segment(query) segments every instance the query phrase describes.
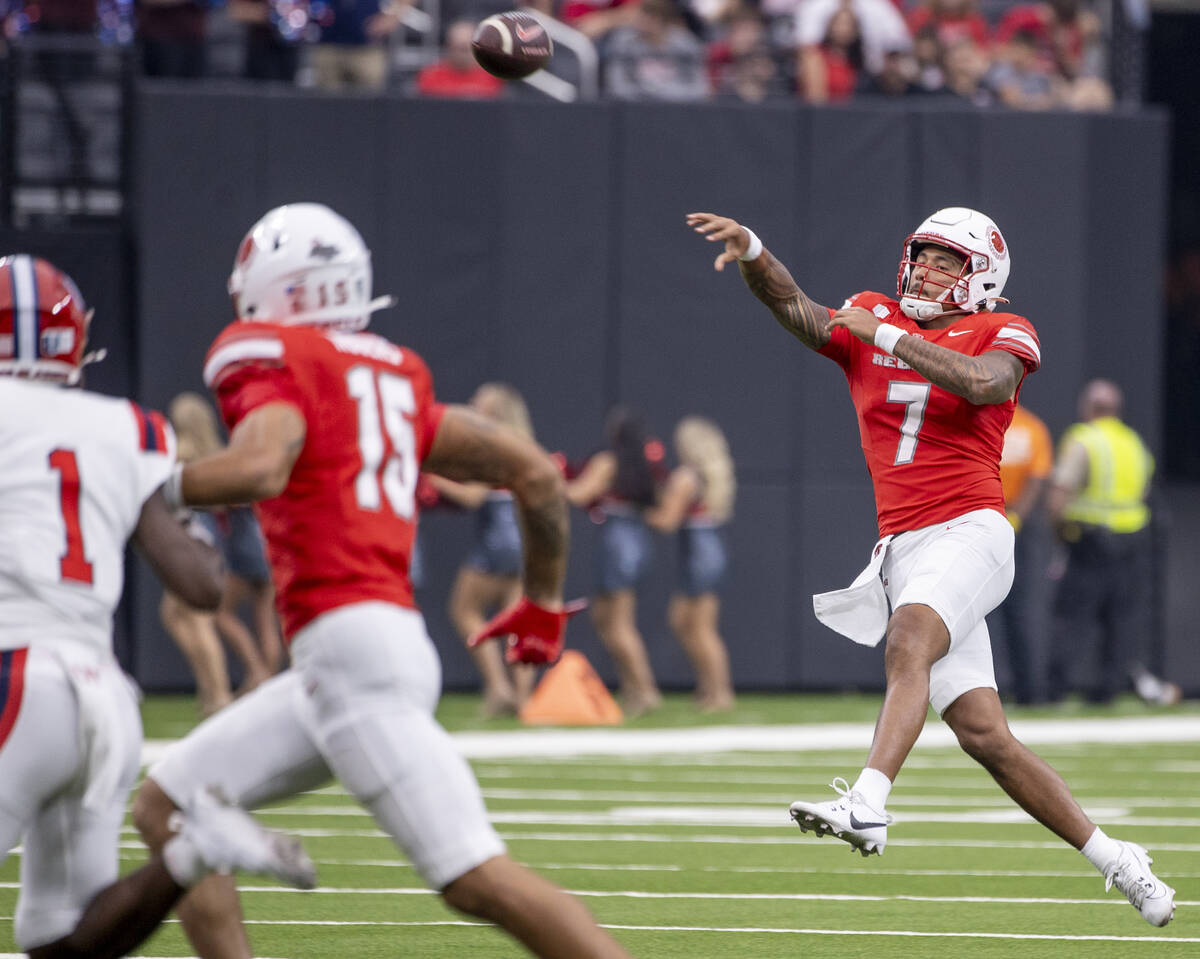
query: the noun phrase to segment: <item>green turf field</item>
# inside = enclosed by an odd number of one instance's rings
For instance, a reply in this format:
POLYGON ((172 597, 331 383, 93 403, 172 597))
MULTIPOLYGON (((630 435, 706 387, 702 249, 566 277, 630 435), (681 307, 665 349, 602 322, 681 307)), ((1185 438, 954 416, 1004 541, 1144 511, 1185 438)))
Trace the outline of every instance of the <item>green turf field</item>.
MULTIPOLYGON (((473 697, 448 696, 439 714, 473 760, 491 814, 514 855, 582 898, 601 921, 638 957, 1013 957, 1196 957, 1200 950, 1200 748, 1190 730, 1200 723, 1200 707, 1152 712, 1129 700, 1110 710, 1075 708, 1012 713, 1041 742, 1034 748, 1061 771, 1086 809, 1112 836, 1136 839, 1151 849, 1159 876, 1177 888, 1177 917, 1165 930, 1153 929, 1075 853, 1020 813, 981 770, 953 747, 920 744, 893 790, 890 810, 896 817, 885 856, 864 860, 839 841, 802 836, 787 818, 787 804, 798 797, 825 799, 832 776, 854 778, 865 753, 859 745, 819 748, 828 737, 866 742, 878 703, 877 697, 745 696, 734 716, 696 719, 684 697, 670 697, 662 713, 630 723, 628 734, 562 738, 556 731, 550 755, 536 755, 512 737, 516 722, 475 723, 473 697), (783 730, 770 727, 797 723, 854 725, 783 730)), ((262 812, 267 823, 300 834, 320 867, 320 889, 306 893, 284 891, 254 879, 244 885, 244 905, 257 955, 280 958, 523 956, 495 929, 466 922, 445 908, 343 791, 331 786, 262 812)), ((156 697, 145 704, 148 739, 180 736, 193 721, 190 701, 156 697)), ((0 954, 10 950, 18 857, 12 856, 0 876, 0 954)), ((169 924, 141 952, 156 957, 191 955, 177 925, 169 924)), ((141 862, 141 846, 131 832, 122 847, 124 869, 141 862)))

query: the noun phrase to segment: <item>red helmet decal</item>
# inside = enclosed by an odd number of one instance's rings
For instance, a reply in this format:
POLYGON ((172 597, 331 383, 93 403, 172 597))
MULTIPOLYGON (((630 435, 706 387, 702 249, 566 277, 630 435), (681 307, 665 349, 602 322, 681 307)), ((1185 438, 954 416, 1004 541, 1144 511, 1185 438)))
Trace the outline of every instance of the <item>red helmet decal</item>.
POLYGON ((238 251, 235 262, 235 266, 244 266, 249 262, 253 255, 255 247, 252 233, 248 233, 244 239, 238 251))
POLYGON ((1004 240, 997 229, 993 228, 988 231, 988 242, 991 249, 995 252, 997 256, 1004 257, 1006 250, 1004 240))

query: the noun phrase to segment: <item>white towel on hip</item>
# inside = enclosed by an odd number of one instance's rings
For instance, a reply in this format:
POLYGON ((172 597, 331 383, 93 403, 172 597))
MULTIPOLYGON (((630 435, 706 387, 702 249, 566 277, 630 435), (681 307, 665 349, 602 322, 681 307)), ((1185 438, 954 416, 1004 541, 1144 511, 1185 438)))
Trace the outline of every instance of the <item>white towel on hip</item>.
POLYGON ((884 636, 890 611, 880 572, 892 535, 888 535, 879 540, 873 550, 870 563, 847 588, 813 595, 814 613, 819 621, 854 642, 871 647, 876 646, 884 636))

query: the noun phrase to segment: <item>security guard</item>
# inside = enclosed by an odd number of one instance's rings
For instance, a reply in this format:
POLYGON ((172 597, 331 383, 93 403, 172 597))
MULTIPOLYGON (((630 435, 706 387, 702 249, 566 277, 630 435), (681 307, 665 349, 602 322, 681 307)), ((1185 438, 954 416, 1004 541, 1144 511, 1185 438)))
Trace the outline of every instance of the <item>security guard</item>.
POLYGON ((1084 690, 1089 701, 1108 702, 1125 687, 1150 624, 1149 606, 1152 547, 1146 498, 1155 460, 1138 434, 1121 420, 1123 396, 1119 387, 1109 380, 1095 379, 1086 384, 1079 399, 1080 420, 1063 435, 1047 501, 1048 515, 1065 548, 1067 561, 1054 603, 1054 641, 1050 659, 1049 691, 1052 699, 1060 699, 1066 691, 1071 660, 1092 656, 1098 667, 1091 685, 1084 690))

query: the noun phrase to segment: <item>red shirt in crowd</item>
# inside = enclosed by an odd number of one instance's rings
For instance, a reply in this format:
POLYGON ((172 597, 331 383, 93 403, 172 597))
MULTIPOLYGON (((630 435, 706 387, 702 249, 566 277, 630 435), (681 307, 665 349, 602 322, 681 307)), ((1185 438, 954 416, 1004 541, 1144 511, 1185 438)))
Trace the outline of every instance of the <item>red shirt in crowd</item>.
POLYGON ((417 87, 419 95, 433 97, 472 99, 491 99, 499 97, 503 91, 504 81, 477 67, 467 70, 460 70, 442 61, 425 68, 419 73, 417 87))
POLYGON ((820 51, 825 68, 827 94, 830 102, 838 102, 848 100, 853 94, 856 88, 858 72, 842 51, 821 47, 820 51))
POLYGON ((978 47, 985 48, 989 45, 989 27, 985 18, 977 11, 961 16, 936 15, 930 6, 920 5, 909 11, 906 17, 910 33, 915 37, 923 30, 932 27, 942 47, 950 47, 964 39, 970 38, 978 47))

